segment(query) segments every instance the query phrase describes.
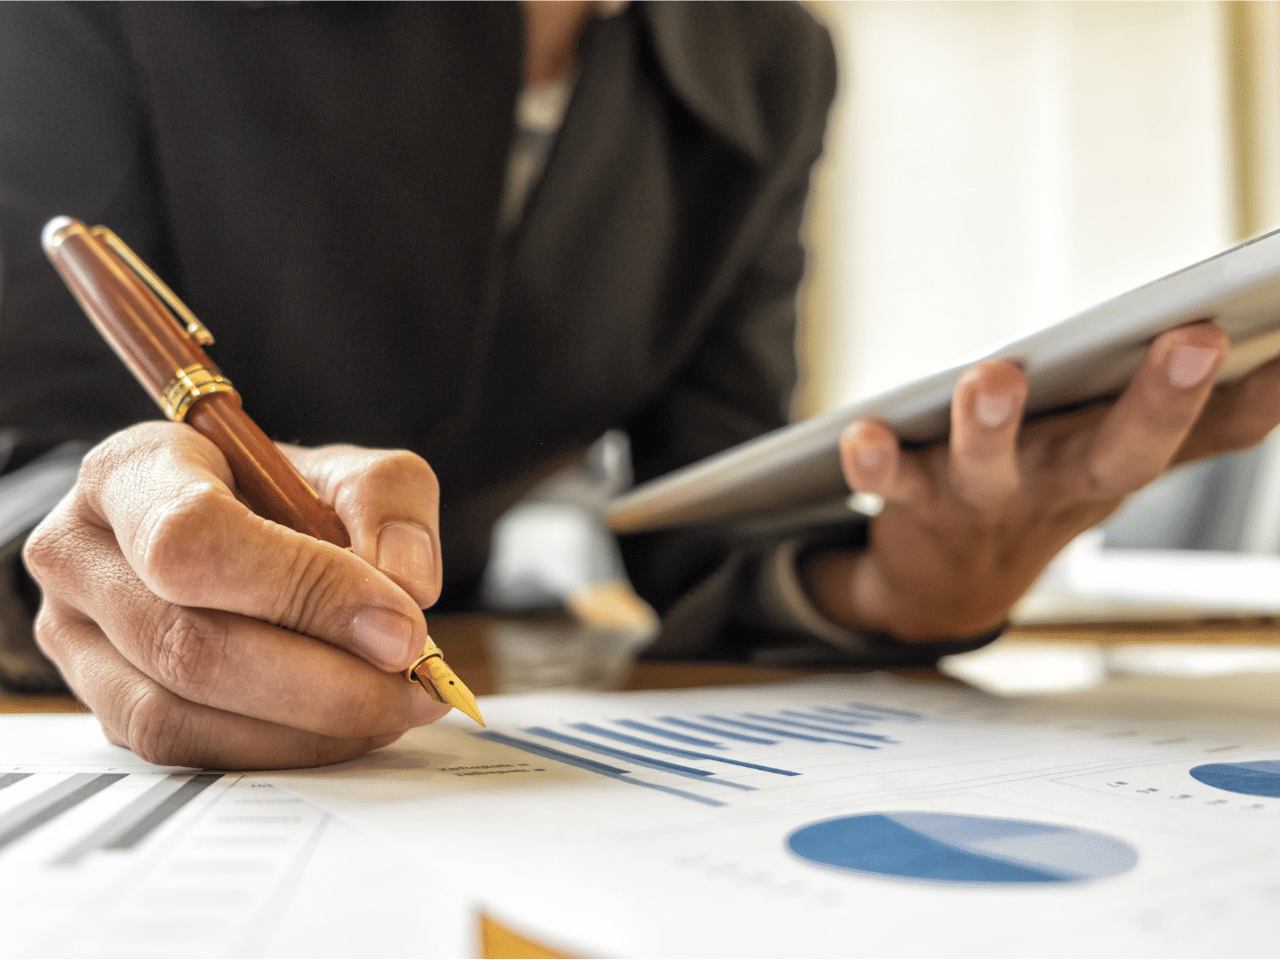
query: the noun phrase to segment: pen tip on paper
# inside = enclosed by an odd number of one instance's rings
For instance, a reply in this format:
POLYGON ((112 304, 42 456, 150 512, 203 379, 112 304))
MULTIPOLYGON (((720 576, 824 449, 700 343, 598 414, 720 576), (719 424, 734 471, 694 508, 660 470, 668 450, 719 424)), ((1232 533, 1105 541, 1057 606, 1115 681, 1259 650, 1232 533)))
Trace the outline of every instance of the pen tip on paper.
POLYGON ((444 661, 438 647, 428 640, 428 652, 405 673, 409 679, 417 681, 438 702, 457 709, 482 726, 486 726, 473 694, 444 661))
POLYGON ((486 726, 474 697, 470 691, 450 670, 449 674, 455 678, 441 684, 441 694, 444 702, 463 713, 482 726, 486 726))

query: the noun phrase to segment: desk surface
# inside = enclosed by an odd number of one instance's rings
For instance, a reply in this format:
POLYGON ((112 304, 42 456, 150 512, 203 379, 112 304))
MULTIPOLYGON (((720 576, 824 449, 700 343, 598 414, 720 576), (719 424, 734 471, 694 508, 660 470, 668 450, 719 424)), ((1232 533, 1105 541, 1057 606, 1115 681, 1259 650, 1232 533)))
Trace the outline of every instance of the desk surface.
MULTIPOLYGON (((1280 644, 1280 618, 1158 623, 1111 623, 1018 627, 1006 634, 1006 641, 1074 641, 1107 644, 1142 642, 1193 643, 1280 644)), ((696 686, 767 682, 792 679, 813 673, 805 670, 772 668, 723 663, 640 663, 633 668, 628 689, 669 689, 696 686)), ((487 647, 486 636, 495 619, 489 616, 470 615, 431 618, 432 635, 446 652, 448 662, 475 693, 481 695, 496 692, 487 647)), ((76 712, 84 710, 71 696, 26 696, 0 693, 0 713, 76 712)))
MULTIPOLYGON (((1280 644, 1280 621, 1272 620, 1189 622, 1185 623, 1103 624, 1018 628, 1007 633, 1005 642, 1068 641, 1101 645, 1143 642, 1230 644, 1280 644)), ((755 667, 736 664, 683 664, 641 663, 634 668, 628 686, 633 689, 662 689, 709 685, 752 683, 792 679, 812 672, 808 671, 755 667)), ((451 665, 477 694, 494 692, 493 674, 488 654, 488 634, 497 621, 490 616, 432 617, 432 634, 445 650, 451 665)), ((481 956, 488 958, 515 957, 566 957, 487 915, 477 917, 481 956)), ((55 713, 84 710, 70 696, 30 697, 0 694, 0 713, 41 712, 55 713)))

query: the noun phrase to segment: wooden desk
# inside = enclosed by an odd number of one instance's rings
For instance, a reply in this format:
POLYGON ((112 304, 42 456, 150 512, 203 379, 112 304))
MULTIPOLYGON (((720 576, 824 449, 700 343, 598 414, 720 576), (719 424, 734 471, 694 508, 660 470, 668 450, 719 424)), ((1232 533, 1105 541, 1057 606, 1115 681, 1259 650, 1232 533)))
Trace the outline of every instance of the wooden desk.
MULTIPOLYGON (((1206 621, 1197 623, 1093 624, 1088 625, 1024 627, 1011 630, 1003 642, 1061 640, 1106 644, 1141 642, 1262 644, 1280 642, 1280 620, 1270 619, 1242 621, 1206 621)), ((659 689, 786 680, 804 676, 811 671, 753 667, 739 664, 679 664, 641 663, 634 668, 628 686, 632 689, 659 689)), ((432 617, 432 634, 447 653, 448 661, 476 694, 494 693, 493 672, 489 661, 487 635, 496 619, 485 616, 432 617)), ((483 914, 477 918, 482 957, 566 957, 483 914)), ((71 696, 34 697, 0 694, 0 713, 84 711, 71 696)), ((538 625, 545 629, 548 623, 539 620, 538 625)))
MULTIPOLYGON (((448 662, 475 694, 480 695, 495 693, 495 686, 486 643, 487 632, 495 621, 494 617, 481 614, 430 618, 432 636, 444 650, 448 662)), ((667 689, 706 685, 764 682, 793 679, 811 671, 760 668, 737 664, 646 664, 636 665, 628 689, 667 689)), ((0 692, 0 713, 49 713, 86 712, 72 696, 26 696, 0 692)), ((545 629, 547 621, 537 621, 545 629)))
MULTIPOLYGON (((1262 618, 1246 620, 1209 620, 1194 622, 1100 624, 1018 627, 1011 629, 1002 642, 1037 641, 1073 641, 1109 644, 1141 642, 1263 644, 1280 644, 1280 618, 1262 618)), ((793 679, 807 675, 810 671, 731 664, 640 663, 633 669, 628 689, 669 689, 695 686, 766 682, 793 679)), ((485 636, 496 619, 490 616, 468 615, 431 618, 432 635, 446 652, 448 662, 475 693, 479 695, 496 692, 485 636)), ((26 696, 0 693, 0 713, 51 713, 84 711, 71 696, 26 696)))
POLYGON ((1111 644, 1140 642, 1179 643, 1280 644, 1280 617, 1261 617, 1245 619, 1208 619, 1193 621, 1144 622, 1022 626, 1012 628, 1006 635, 1007 640, 1062 640, 1111 644))

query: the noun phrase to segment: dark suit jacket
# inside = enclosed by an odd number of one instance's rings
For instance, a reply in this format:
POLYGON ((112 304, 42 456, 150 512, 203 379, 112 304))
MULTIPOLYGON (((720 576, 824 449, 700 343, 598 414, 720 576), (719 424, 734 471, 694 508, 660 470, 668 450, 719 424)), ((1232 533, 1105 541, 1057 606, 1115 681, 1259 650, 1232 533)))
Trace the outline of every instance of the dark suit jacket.
MULTIPOLYGON (((505 4, 220 4, 0 5, 0 422, 15 466, 68 437, 90 440, 157 413, 80 313, 39 251, 40 226, 56 213, 108 224, 162 274, 219 338, 211 352, 270 436, 307 445, 338 441, 414 449, 440 475, 447 600, 463 598, 483 566, 491 520, 539 476, 610 427, 626 427, 641 481, 784 424, 794 376, 795 295, 805 262, 798 234, 812 165, 818 156, 836 75, 826 33, 798 5, 636 3, 622 16, 593 22, 582 40, 580 80, 551 157, 513 237, 499 237, 496 225, 520 76, 523 34, 518 6, 505 4)), ((637 538, 626 545, 629 567, 642 594, 663 611, 720 565, 730 548, 720 534, 637 538)), ((728 616, 724 591, 668 654, 704 652, 728 616)))

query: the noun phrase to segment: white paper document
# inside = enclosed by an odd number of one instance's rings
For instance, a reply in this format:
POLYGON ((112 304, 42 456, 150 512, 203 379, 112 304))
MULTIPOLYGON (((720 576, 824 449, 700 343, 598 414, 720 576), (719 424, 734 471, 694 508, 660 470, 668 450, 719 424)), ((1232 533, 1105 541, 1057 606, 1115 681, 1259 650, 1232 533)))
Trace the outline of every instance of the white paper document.
POLYGON ((1275 956, 1280 942, 1280 711, 1253 711, 1140 698, 1117 702, 1097 697, 1004 701, 960 686, 865 677, 784 685, 620 694, 545 694, 487 699, 488 731, 451 722, 416 732, 394 747, 332 770, 281 775, 274 783, 366 828, 395 837, 466 873, 490 913, 566 952, 622 956, 1275 956))
MULTIPOLYGON (((422 918, 439 903, 438 888, 556 950, 596 956, 1275 956, 1280 948, 1280 705, 1259 674, 1260 704, 1101 693, 1006 700, 956 685, 866 676, 777 685, 618 694, 545 693, 483 699, 487 730, 449 718, 361 759, 325 769, 238 776, 73 765, 91 759, 94 730, 85 722, 43 746, 56 771, 31 766, 37 744, 20 745, 13 724, 0 725, 0 859, 7 903, 30 904, 25 927, 46 932, 21 952, 40 955, 127 952, 188 922, 207 927, 211 946, 240 955, 304 954, 296 931, 321 918, 353 945, 376 912, 343 907, 394 850, 402 861, 394 889, 418 895, 422 918), (347 858, 350 876, 316 867, 330 831, 347 838, 329 864, 347 858), (94 907, 69 921, 67 898, 94 907), (115 931, 93 951, 91 933, 115 931), (239 844, 253 852, 224 856, 239 844)), ((349 955, 407 951, 416 924, 393 912, 382 920, 403 935, 349 955)), ((476 948, 461 935, 421 947, 425 956, 476 948)), ((216 953, 189 940, 187 956, 216 953)), ((320 953, 344 953, 332 935, 320 953)), ((35 724, 52 718, 3 718, 35 724)))
POLYGON ((456 957, 474 949, 474 907, 386 845, 257 776, 156 767, 108 744, 91 716, 0 716, 0 957, 330 957, 363 956, 456 957))

